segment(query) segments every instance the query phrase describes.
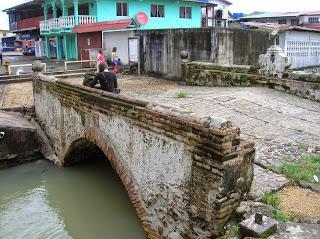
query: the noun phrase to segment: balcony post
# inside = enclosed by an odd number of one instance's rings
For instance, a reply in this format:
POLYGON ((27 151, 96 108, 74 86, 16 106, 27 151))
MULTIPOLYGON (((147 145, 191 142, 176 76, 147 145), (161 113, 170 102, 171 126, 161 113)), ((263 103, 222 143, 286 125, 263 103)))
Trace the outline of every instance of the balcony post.
POLYGON ((48 20, 48 6, 45 4, 43 4, 44 18, 44 20, 48 20))
POLYGON ((67 6, 65 2, 65 0, 61 0, 62 6, 62 15, 64 16, 68 16, 68 10, 67 6))
POLYGON ((57 7, 55 3, 55 2, 56 1, 52 2, 53 16, 53 18, 57 18, 57 7))
POLYGON ((78 25, 79 24, 78 11, 78 2, 79 4, 78 0, 73 0, 74 8, 74 13, 75 21, 75 25, 78 25))

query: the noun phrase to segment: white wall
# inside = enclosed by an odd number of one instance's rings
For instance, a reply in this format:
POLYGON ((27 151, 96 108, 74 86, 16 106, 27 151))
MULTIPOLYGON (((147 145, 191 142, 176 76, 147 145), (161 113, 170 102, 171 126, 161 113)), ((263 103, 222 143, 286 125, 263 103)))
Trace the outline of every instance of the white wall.
POLYGON ((129 31, 109 32, 104 32, 103 35, 103 47, 106 57, 107 55, 110 59, 111 58, 111 54, 113 47, 117 47, 117 54, 121 61, 121 64, 128 65, 128 60, 129 62, 128 55, 128 38, 134 36, 134 31, 129 30, 129 31))
POLYGON ((288 31, 280 34, 280 45, 284 52, 287 56, 291 57, 292 61, 292 68, 300 68, 312 66, 320 66, 320 33, 304 31, 288 31))

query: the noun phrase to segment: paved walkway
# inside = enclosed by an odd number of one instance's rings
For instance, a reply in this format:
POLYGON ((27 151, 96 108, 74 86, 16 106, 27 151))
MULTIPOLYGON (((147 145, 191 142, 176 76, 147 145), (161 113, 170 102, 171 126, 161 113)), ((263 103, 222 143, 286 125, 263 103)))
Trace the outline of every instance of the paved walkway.
POLYGON ((216 88, 184 86, 173 85, 169 82, 163 81, 161 85, 162 89, 166 83, 169 88, 162 90, 158 90, 156 86, 152 86, 156 90, 149 90, 150 86, 143 87, 139 90, 132 91, 125 86, 130 85, 139 84, 137 79, 131 78, 119 82, 125 89, 123 93, 145 100, 173 107, 186 114, 195 114, 200 117, 206 117, 210 115, 213 117, 224 118, 231 121, 241 128, 242 138, 253 140, 256 144, 256 154, 255 177, 251 193, 252 197, 256 198, 262 195, 264 191, 276 190, 284 186, 288 181, 282 176, 266 170, 269 166, 278 166, 287 161, 295 161, 302 156, 316 153, 320 153, 320 104, 309 100, 304 99, 278 91, 266 88, 259 87, 239 88, 216 88), (187 98, 178 98, 176 94, 180 92, 187 92, 187 98))

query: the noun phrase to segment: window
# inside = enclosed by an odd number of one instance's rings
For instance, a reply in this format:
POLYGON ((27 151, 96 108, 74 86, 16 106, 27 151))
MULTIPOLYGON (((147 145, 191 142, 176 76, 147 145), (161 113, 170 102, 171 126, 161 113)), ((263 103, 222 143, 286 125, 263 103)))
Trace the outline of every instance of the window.
POLYGON ((287 20, 285 19, 279 19, 278 22, 280 24, 287 24, 287 20))
POLYGON ((180 7, 180 18, 190 19, 192 18, 191 13, 191 7, 180 7))
POLYGON ((310 17, 309 19, 309 23, 320 23, 320 18, 316 17, 310 17))
POLYGON ((152 4, 151 7, 151 17, 156 17, 161 18, 165 17, 164 12, 164 5, 158 5, 152 4))
POLYGON ((116 5, 117 16, 128 16, 128 4, 124 2, 117 2, 116 5))
POLYGON ((291 19, 291 25, 295 26, 299 25, 299 19, 291 19))
POLYGON ((203 6, 205 7, 201 7, 201 21, 202 27, 213 27, 215 25, 214 18, 214 7, 210 6, 203 6))

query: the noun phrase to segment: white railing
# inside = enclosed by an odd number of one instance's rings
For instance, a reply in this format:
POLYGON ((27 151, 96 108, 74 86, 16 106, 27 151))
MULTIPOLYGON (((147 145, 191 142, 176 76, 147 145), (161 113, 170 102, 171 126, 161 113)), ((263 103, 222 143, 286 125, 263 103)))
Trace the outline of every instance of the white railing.
POLYGON ((43 21, 40 21, 40 30, 43 31, 49 31, 50 27, 49 29, 49 21, 47 20, 43 21))
POLYGON ((62 28, 71 28, 75 26, 75 17, 73 16, 63 16, 65 17, 60 17, 59 20, 59 27, 62 28))
POLYGON ((80 64, 85 63, 90 63, 90 67, 88 68, 92 69, 90 68, 95 68, 96 66, 97 61, 95 60, 82 60, 78 61, 66 61, 64 62, 64 66, 65 72, 70 71, 69 69, 68 71, 68 66, 69 64, 82 63, 80 64), (93 63, 94 66, 93 67, 91 63, 93 63))
MULTIPOLYGON (((23 72, 22 68, 29 67, 27 68, 32 68, 32 64, 24 64, 20 65, 9 65, 8 70, 8 74, 11 75, 12 75, 12 68, 21 68, 17 70, 16 75, 24 74, 23 73, 23 72)), ((47 72, 47 67, 46 63, 42 63, 44 67, 43 70, 43 72, 47 72)))
MULTIPOLYGON (((43 21, 40 22, 40 31, 44 31, 62 29, 73 28, 75 25, 75 16, 61 16, 61 17, 43 21)), ((95 16, 83 15, 79 15, 78 18, 79 25, 85 24, 96 23, 97 21, 97 17, 95 16)))
POLYGON ((83 15, 79 15, 78 17, 79 21, 79 25, 81 24, 85 24, 96 23, 97 17, 95 16, 83 15))
POLYGON ((49 26, 50 30, 54 30, 59 29, 59 19, 57 18, 52 18, 54 19, 50 19, 49 22, 49 26))

